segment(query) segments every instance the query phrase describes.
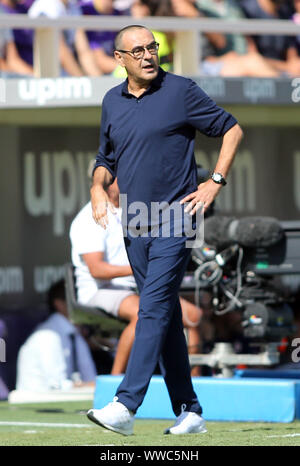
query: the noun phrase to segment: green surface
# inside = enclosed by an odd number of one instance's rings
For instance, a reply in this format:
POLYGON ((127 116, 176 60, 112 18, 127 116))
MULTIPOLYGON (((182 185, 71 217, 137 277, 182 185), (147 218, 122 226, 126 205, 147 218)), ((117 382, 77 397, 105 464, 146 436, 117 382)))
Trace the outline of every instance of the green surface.
POLYGON ((86 417, 85 413, 91 406, 91 402, 79 402, 38 404, 10 405, 6 402, 0 402, 0 446, 83 446, 87 445, 100 446, 108 445, 139 446, 276 446, 300 446, 300 421, 286 424, 276 423, 207 422, 208 432, 204 434, 175 435, 163 435, 163 431, 171 424, 169 420, 136 420, 134 428, 134 435, 127 437, 108 431, 90 422, 86 417), (64 428, 62 424, 73 424, 64 428), (11 425, 2 424, 7 422, 11 425))

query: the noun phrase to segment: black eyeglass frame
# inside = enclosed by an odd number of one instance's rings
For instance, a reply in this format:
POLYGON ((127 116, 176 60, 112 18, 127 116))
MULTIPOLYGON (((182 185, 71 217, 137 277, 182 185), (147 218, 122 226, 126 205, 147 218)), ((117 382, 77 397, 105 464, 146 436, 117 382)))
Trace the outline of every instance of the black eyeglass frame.
MULTIPOLYGON (((145 53, 145 49, 147 49, 150 53, 151 55, 155 55, 158 51, 159 47, 159 43, 155 41, 155 42, 152 43, 146 46, 140 46, 136 47, 136 49, 141 48, 143 48, 142 56, 138 57, 137 57, 134 55, 135 49, 131 50, 132 51, 126 50, 115 50, 122 53, 128 53, 136 59, 141 59, 143 58, 145 53), (152 52, 148 49, 152 47, 155 46, 155 50, 153 54, 152 52)), ((138 52, 137 49, 136 51, 138 52)))

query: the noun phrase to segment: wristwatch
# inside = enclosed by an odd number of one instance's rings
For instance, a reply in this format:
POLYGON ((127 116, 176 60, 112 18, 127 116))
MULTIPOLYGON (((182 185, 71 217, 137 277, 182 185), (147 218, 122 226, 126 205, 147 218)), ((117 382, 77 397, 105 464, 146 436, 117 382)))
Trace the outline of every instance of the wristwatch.
POLYGON ((213 172, 211 176, 211 178, 214 182, 218 184, 222 184, 224 187, 227 183, 225 179, 221 173, 219 173, 213 172))

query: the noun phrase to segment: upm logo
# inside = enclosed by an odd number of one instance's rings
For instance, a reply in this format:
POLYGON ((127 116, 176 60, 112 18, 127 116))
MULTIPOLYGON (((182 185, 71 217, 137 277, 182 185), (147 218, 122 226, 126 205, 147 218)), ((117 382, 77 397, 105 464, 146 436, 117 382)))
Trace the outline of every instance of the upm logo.
POLYGON ((276 96, 276 87, 274 81, 270 79, 255 79, 251 78, 247 79, 243 82, 243 89, 245 97, 249 99, 250 101, 255 103, 261 99, 270 100, 274 99, 276 96))
POLYGON ((36 101, 38 105, 43 105, 49 101, 58 100, 89 99, 92 95, 92 87, 91 80, 85 76, 81 78, 74 78, 40 79, 20 80, 18 84, 18 91, 20 99, 24 101, 36 101))
POLYGON ((95 156, 95 152, 78 152, 75 154, 65 150, 52 153, 44 152, 40 154, 28 152, 24 154, 24 204, 27 212, 34 217, 39 217, 45 215, 53 215, 53 232, 55 236, 60 236, 64 234, 65 230, 65 216, 74 216, 75 212, 89 200, 89 181, 86 175, 88 166, 90 162, 95 156))

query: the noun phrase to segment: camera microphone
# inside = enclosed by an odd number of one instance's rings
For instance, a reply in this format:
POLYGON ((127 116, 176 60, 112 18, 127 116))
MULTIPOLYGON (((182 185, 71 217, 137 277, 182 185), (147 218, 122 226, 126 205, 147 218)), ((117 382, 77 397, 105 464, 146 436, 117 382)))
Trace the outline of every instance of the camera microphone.
POLYGON ((241 219, 237 219, 232 217, 218 216, 213 216, 204 221, 204 231, 205 241, 209 244, 214 246, 219 249, 223 249, 236 243, 244 247, 269 247, 280 241, 284 235, 284 230, 277 219, 270 217, 246 217, 241 219))

